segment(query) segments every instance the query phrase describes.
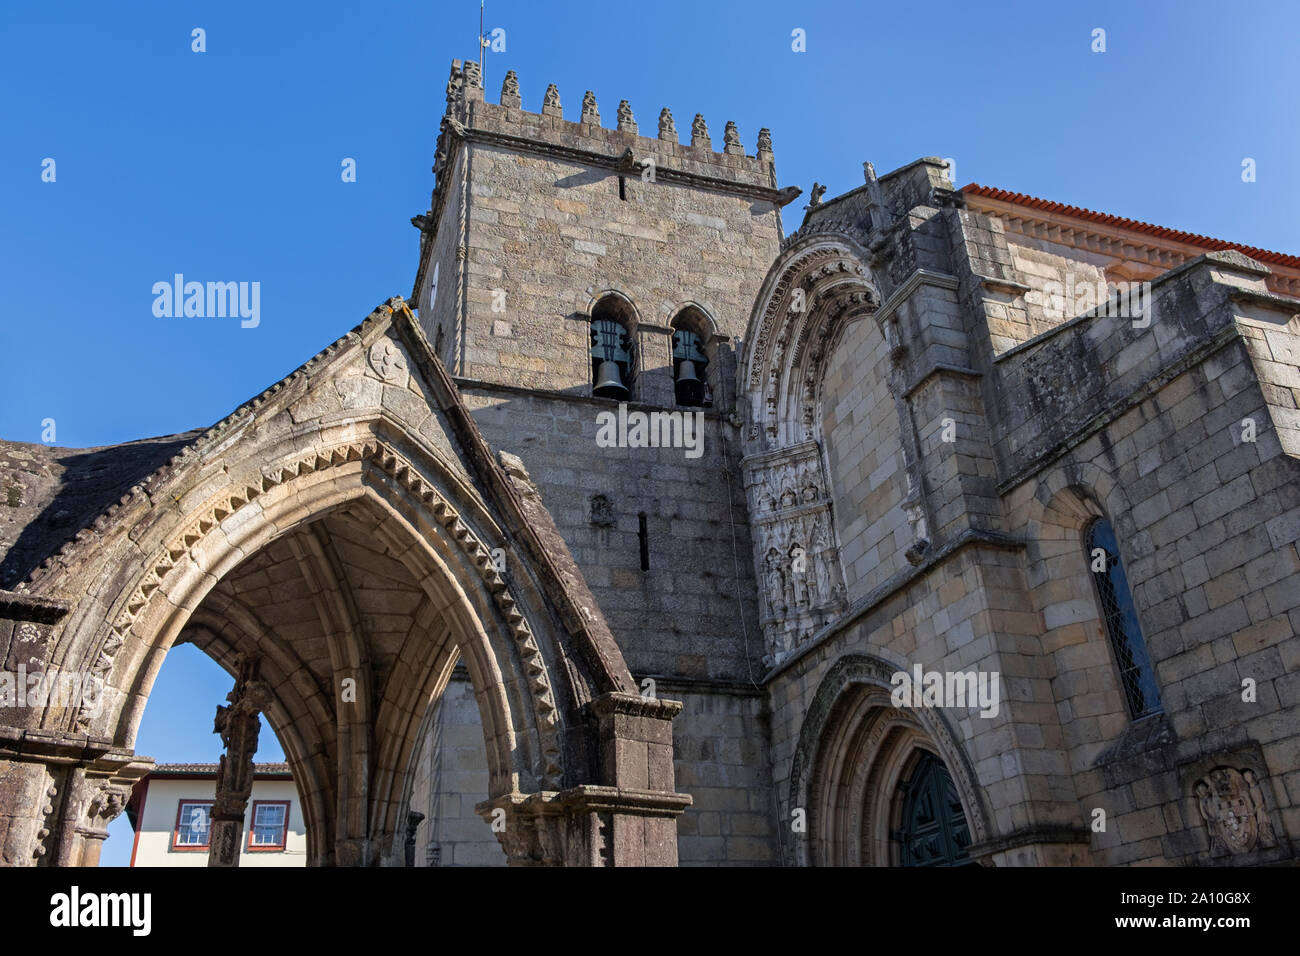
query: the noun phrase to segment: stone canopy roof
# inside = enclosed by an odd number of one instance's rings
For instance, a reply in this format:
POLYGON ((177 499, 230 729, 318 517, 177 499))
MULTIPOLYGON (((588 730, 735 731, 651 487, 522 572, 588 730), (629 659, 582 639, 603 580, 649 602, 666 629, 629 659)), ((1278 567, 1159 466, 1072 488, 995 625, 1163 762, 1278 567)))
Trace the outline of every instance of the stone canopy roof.
POLYGON ((0 589, 12 589, 23 580, 46 558, 100 515, 138 483, 164 465, 182 449, 203 434, 202 430, 95 448, 79 449, 0 440, 0 589))

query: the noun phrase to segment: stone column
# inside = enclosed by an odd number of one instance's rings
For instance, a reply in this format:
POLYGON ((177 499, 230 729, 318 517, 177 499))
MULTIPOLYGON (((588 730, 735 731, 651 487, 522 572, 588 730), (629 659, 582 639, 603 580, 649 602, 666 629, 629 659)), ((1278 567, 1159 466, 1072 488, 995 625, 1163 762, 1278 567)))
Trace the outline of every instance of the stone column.
POLYGON ((671 407, 675 406, 675 386, 672 361, 672 331, 669 327, 639 323, 636 332, 637 360, 637 374, 634 389, 634 400, 650 405, 671 407))
POLYGON ((260 728, 259 712, 265 709, 271 701, 271 691, 258 677, 259 659, 241 659, 239 674, 235 687, 227 697, 230 706, 218 705, 213 732, 220 733, 225 752, 220 759, 211 825, 209 859, 209 867, 238 867, 245 811, 253 784, 254 762, 260 728))
POLYGON ((510 795, 481 803, 475 809, 492 825, 512 866, 675 866, 677 862, 676 818, 692 803, 691 796, 674 792, 674 777, 671 720, 681 709, 682 703, 611 692, 593 700, 589 706, 596 720, 601 783, 580 785, 562 791, 510 795))
POLYGON ((103 844, 108 836, 107 827, 126 807, 131 795, 131 786, 100 779, 87 778, 86 784, 89 794, 84 821, 75 831, 82 840, 79 865, 86 867, 98 866, 103 844))

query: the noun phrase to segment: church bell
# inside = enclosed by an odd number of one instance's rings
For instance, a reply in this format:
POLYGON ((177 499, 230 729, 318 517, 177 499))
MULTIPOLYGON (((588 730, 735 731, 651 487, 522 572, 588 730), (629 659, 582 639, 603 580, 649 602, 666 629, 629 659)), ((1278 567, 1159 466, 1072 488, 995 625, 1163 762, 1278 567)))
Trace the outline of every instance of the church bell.
POLYGON ((626 398, 629 392, 622 380, 618 363, 614 361, 604 360, 599 363, 596 381, 592 393, 600 397, 621 398, 626 398))
POLYGON ((677 404, 685 406, 698 406, 702 404, 704 388, 704 384, 697 375, 694 362, 690 360, 682 360, 678 368, 675 388, 677 404))
POLYGON ((708 365, 708 359, 703 351, 699 336, 689 330, 679 329, 673 333, 673 355, 675 370, 675 387, 676 403, 680 406, 698 407, 703 405, 706 387, 699 373, 708 365))
POLYGON ((631 357, 628 348, 626 331, 619 323, 606 319, 593 319, 591 325, 592 348, 591 354, 595 371, 593 395, 606 398, 625 399, 631 394, 624 381, 623 370, 630 365, 631 357))

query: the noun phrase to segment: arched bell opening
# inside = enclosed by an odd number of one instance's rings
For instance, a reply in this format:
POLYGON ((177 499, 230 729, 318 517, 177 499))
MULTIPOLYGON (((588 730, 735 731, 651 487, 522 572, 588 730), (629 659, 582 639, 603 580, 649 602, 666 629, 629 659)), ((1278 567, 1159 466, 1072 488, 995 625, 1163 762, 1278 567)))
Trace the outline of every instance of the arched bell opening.
POLYGON ((592 308, 590 346, 592 382, 593 396, 623 400, 631 398, 636 376, 635 311, 630 302, 618 295, 608 294, 599 299, 592 308))
POLYGON ((688 306, 676 314, 671 323, 673 372, 676 405, 684 407, 712 407, 714 403, 713 372, 715 366, 711 354, 714 350, 709 330, 711 324, 702 311, 693 306, 688 306))

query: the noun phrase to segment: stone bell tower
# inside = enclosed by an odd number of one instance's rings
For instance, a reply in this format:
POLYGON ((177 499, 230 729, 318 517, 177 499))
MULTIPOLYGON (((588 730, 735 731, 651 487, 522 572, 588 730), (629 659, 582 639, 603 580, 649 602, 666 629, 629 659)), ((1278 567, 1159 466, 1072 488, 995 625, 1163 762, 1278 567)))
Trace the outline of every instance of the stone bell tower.
POLYGON ((486 103, 477 63, 455 61, 452 67, 434 167, 436 182, 430 212, 413 220, 422 231, 419 267, 413 295, 424 328, 453 375, 473 380, 588 395, 591 309, 604 293, 616 294, 637 360, 631 398, 657 405, 673 405, 672 323, 682 310, 694 306, 705 351, 711 355, 725 345, 712 377, 734 375, 730 339, 743 333, 758 287, 780 246, 780 210, 799 190, 777 190, 771 139, 767 129, 758 131, 756 155, 746 155, 735 123, 727 122, 717 147, 701 114, 680 135, 670 109, 661 110, 651 135, 644 135, 626 99, 619 104, 615 129, 604 127, 594 93, 585 93, 578 121, 564 119, 559 91, 551 84, 537 113, 524 110, 515 72, 506 73, 498 104, 486 103))
POLYGON ((782 239, 781 211, 800 191, 778 188, 770 133, 757 129, 749 155, 735 122, 711 126, 697 113, 676 118, 667 107, 639 122, 627 100, 603 114, 592 91, 566 119, 557 87, 533 88, 541 111, 524 110, 520 80, 507 72, 497 104, 486 101, 477 63, 453 61, 436 149, 432 206, 411 221, 420 229, 420 258, 412 297, 423 328, 491 445, 520 455, 580 567, 643 691, 683 701, 685 710, 673 723, 682 789, 710 774, 705 750, 734 754, 734 780, 701 790, 682 822, 679 852, 684 863, 729 855, 740 862, 775 860, 760 688, 762 643, 744 491, 740 479, 735 377, 739 340, 782 239), (702 455, 688 458, 680 447, 600 447, 597 418, 622 404, 633 410, 698 415, 703 435, 702 455), (602 340, 612 345, 610 356, 592 354, 602 340), (597 387, 603 357, 607 387, 597 387))

